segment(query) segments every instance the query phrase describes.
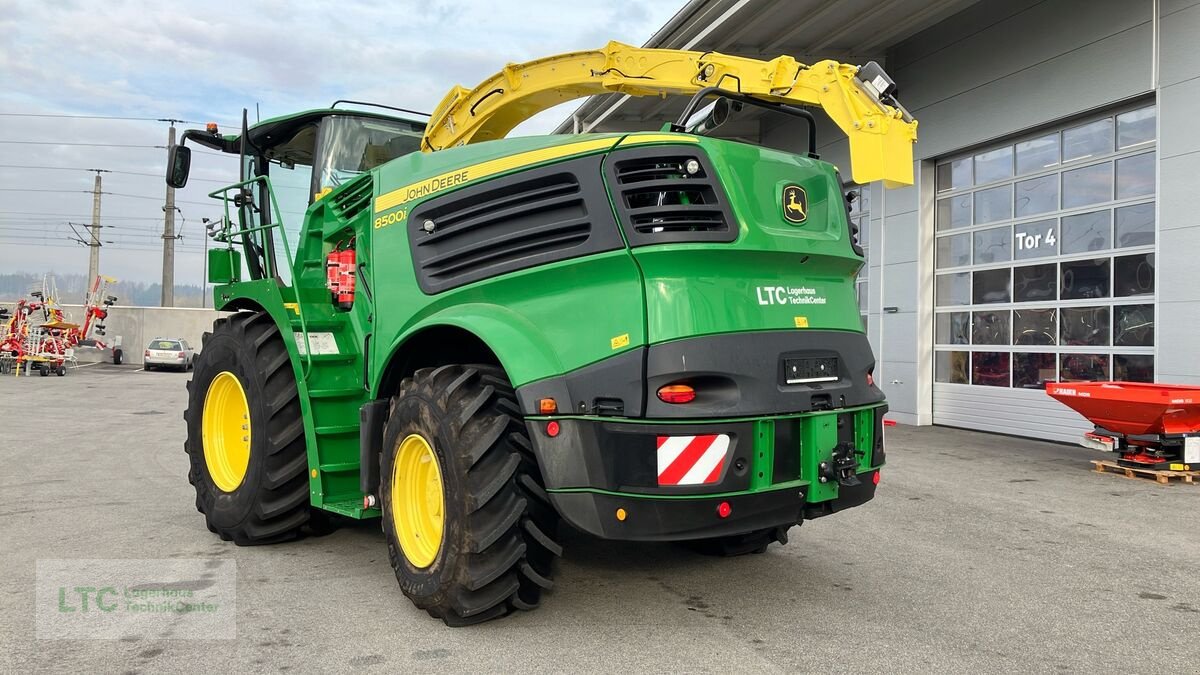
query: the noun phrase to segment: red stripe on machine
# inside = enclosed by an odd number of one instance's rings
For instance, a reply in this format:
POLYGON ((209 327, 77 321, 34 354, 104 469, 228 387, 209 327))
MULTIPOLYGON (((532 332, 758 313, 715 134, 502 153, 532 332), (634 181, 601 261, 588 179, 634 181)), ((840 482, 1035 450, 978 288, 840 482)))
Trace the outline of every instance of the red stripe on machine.
POLYGON ((730 437, 726 434, 682 436, 657 436, 657 465, 659 486, 694 485, 712 484, 718 482, 723 469, 730 445, 730 437))

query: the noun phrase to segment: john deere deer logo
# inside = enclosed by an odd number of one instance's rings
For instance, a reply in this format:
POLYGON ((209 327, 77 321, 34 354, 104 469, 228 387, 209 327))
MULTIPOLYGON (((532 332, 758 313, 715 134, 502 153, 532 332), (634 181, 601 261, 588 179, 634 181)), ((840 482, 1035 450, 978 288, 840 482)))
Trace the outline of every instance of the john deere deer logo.
POLYGON ((793 223, 803 223, 807 218, 807 210, 808 206, 806 193, 804 189, 797 185, 789 185, 784 187, 782 197, 783 214, 786 220, 793 223))

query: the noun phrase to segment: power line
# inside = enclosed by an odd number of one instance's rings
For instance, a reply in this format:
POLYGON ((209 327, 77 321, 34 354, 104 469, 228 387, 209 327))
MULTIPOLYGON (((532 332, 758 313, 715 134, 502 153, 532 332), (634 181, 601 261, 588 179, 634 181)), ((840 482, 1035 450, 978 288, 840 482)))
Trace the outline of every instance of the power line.
MULTIPOLYGON (((67 193, 83 193, 92 194, 92 190, 66 189, 24 188, 0 188, 0 191, 11 192, 67 193)), ((105 195, 159 201, 161 201, 161 197, 137 195, 125 193, 103 191, 99 194, 105 195)), ((211 202, 202 202, 196 201, 176 200, 177 203, 216 207, 219 203, 219 200, 215 199, 211 202)))
MULTIPOLYGON (((6 234, 0 235, 0 240, 7 240, 30 243, 24 245, 32 245, 36 243, 44 243, 51 246, 55 242, 66 240, 75 241, 65 233, 56 236, 20 235, 6 234)), ((106 246, 122 247, 127 246, 150 246, 146 248, 137 250, 147 250, 156 251, 160 250, 157 246, 137 240, 133 241, 126 241, 102 239, 102 244, 106 246)), ((198 253, 204 251, 200 245, 190 244, 180 247, 185 251, 198 253)))
MULTIPOLYGON (((38 232, 47 233, 58 230, 65 225, 69 226, 73 224, 88 227, 88 224, 59 221, 54 222, 30 223, 24 225, 0 222, 0 230, 5 230, 25 232, 38 232)), ((129 232, 144 233, 150 233, 156 236, 161 236, 159 229, 155 227, 142 227, 127 225, 116 225, 104 224, 101 228, 117 230, 121 233, 129 232)))
MULTIPOLYGON (((161 197, 146 196, 112 192, 103 192, 104 195, 159 201, 163 201, 161 197)), ((187 204, 205 206, 212 206, 215 208, 220 204, 220 200, 214 199, 210 202, 175 200, 175 203, 187 204)))
MULTIPOLYGON (((9 144, 50 145, 69 147, 102 147, 125 148, 154 149, 167 149, 167 146, 159 145, 125 144, 92 143, 70 142, 38 141, 5 140, 0 139, 0 143, 9 144)), ((230 153, 221 153, 197 149, 193 151, 201 154, 236 159, 240 156, 230 153)))
MULTIPOLYGON (((87 243, 66 235, 47 238, 12 236, 6 234, 0 241, 5 241, 12 244, 26 246, 55 246, 64 241, 79 242, 74 245, 60 244, 69 248, 75 248, 81 245, 86 247, 87 243)), ((136 241, 119 241, 101 239, 101 247, 110 247, 118 249, 157 252, 161 250, 157 245, 148 242, 136 241)), ((182 252, 199 254, 203 252, 202 247, 195 245, 180 247, 182 252)))
MULTIPOLYGON (((19 169, 86 171, 94 170, 81 167, 67 167, 20 165, 14 165, 0 164, 0 169, 4 168, 19 169)), ((118 170, 108 170, 108 173, 126 175, 143 176, 160 178, 163 176, 157 173, 137 172, 118 170)), ((215 183, 226 185, 232 184, 227 180, 198 178, 193 177, 188 181, 195 181, 215 183)), ((281 185, 273 185, 273 189, 281 189, 310 190, 306 187, 281 185)))
MULTIPOLYGON (((0 218, 5 218, 9 217, 18 218, 22 216, 30 216, 38 218, 70 218, 83 219, 90 218, 91 215, 36 212, 10 211, 0 211, 0 218)), ((120 220, 130 220, 134 219, 143 220, 152 220, 159 221, 162 217, 154 216, 113 216, 111 217, 120 220)))
MULTIPOLYGON (((116 121, 143 121, 201 125, 208 123, 199 121, 158 117, 118 116, 104 115, 80 114, 45 113, 24 113, 0 112, 0 116, 7 117, 42 118, 107 120, 116 121)), ((231 121, 218 118, 211 118, 207 121, 215 121, 226 127, 239 127, 241 122, 235 123, 231 121)))
MULTIPOLYGON (((163 118, 149 117, 133 117, 117 116, 74 114, 25 113, 0 112, 0 116, 13 117, 57 118, 92 119, 133 121, 164 121, 163 118)), ((175 122, 187 124, 201 124, 201 122, 186 120, 174 120, 175 122)))
POLYGON ((0 140, 0 143, 13 144, 47 145, 70 146, 105 147, 138 148, 147 148, 166 149, 166 146, 156 145, 126 144, 92 143, 70 142, 34 141, 8 140, 0 140))

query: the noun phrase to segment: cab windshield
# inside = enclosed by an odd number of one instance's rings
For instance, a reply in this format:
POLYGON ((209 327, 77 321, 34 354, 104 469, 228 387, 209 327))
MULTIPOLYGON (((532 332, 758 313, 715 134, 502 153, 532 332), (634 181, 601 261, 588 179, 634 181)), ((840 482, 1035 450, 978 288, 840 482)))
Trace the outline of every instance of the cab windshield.
POLYGON ((360 174, 401 156, 418 150, 424 126, 418 123, 395 120, 375 119, 358 116, 334 116, 326 119, 320 135, 320 147, 316 155, 320 164, 315 174, 315 193, 319 195, 326 190, 334 188, 360 174))

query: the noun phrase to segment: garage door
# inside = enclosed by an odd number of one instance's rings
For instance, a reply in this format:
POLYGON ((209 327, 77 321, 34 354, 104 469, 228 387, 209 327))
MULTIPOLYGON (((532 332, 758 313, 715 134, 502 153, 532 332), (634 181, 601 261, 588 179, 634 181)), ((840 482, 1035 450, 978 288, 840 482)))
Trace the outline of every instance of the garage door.
POLYGON ((941 160, 936 168, 934 423, 1072 442, 1090 424, 1043 393, 1046 381, 1099 380, 1154 381, 1155 271, 1155 108, 1144 106, 1117 111, 941 160))

